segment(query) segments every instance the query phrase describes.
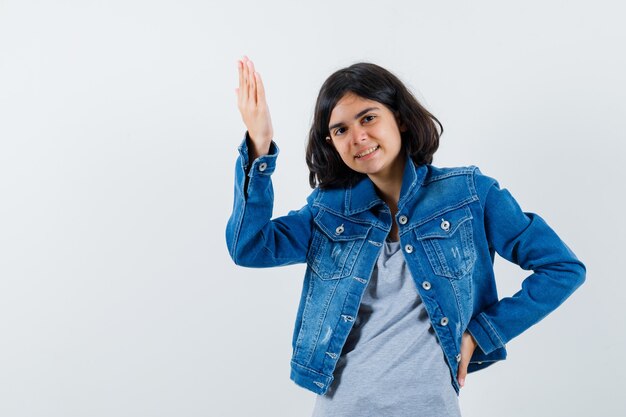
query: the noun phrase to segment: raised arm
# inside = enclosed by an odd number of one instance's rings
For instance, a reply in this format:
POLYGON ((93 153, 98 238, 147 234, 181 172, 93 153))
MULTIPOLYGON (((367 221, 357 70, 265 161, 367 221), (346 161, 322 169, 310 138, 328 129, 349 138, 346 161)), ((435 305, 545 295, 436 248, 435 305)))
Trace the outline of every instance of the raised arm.
POLYGON ((226 227, 226 239, 230 256, 237 265, 253 267, 268 267, 305 262, 311 236, 312 219, 311 204, 315 196, 315 192, 309 196, 309 204, 284 216, 272 219, 274 197, 271 176, 274 171, 279 150, 272 138, 273 134, 272 127, 262 82, 251 61, 244 57, 243 61, 238 62, 239 75, 238 106, 245 124, 248 129, 238 149, 240 154, 236 162, 233 210, 226 227))
POLYGON ((268 154, 271 142, 273 138, 273 129, 269 109, 267 105, 264 86, 260 74, 256 72, 253 62, 245 55, 243 59, 238 61, 239 83, 239 87, 235 89, 238 100, 238 107, 249 134, 250 139, 249 152, 249 156, 251 161, 255 160, 259 156, 268 154))

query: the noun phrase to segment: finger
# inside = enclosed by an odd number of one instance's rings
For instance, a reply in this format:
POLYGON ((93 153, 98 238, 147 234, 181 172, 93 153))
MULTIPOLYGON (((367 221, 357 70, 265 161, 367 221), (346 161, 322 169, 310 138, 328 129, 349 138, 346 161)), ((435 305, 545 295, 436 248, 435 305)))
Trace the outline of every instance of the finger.
POLYGON ((243 84, 240 90, 242 103, 246 103, 248 99, 249 91, 249 72, 247 62, 248 61, 246 56, 244 56, 244 60, 242 62, 242 70, 243 84))
POLYGON ((463 388, 467 374, 467 369, 475 348, 472 337, 467 333, 463 335, 461 345, 461 359, 457 373, 457 377, 459 384, 463 388))
POLYGON ((461 387, 464 387, 465 383, 465 379, 467 375, 467 369, 469 362, 469 360, 465 359, 465 361, 462 357, 461 363, 460 361, 459 366, 457 374, 457 378, 458 382, 461 387))
POLYGON ((256 91, 254 79, 254 69, 252 61, 248 61, 247 63, 249 80, 248 87, 248 94, 249 100, 251 100, 253 104, 256 102, 256 91))
POLYGON ((255 67, 253 61, 250 60, 250 66, 251 90, 251 94, 250 96, 255 105, 258 102, 257 97, 257 80, 255 67))
POLYGON ((243 64, 241 60, 238 60, 237 62, 239 81, 239 88, 242 88, 244 83, 243 76, 243 64))
POLYGON ((242 100, 242 96, 241 91, 242 91, 244 87, 243 72, 243 63, 239 60, 237 61, 239 80, 239 86, 234 90, 237 92, 238 100, 238 105, 241 105, 242 100))
POLYGON ((258 72, 255 72, 255 80, 257 87, 257 102, 261 103, 265 102, 265 91, 261 76, 258 72))

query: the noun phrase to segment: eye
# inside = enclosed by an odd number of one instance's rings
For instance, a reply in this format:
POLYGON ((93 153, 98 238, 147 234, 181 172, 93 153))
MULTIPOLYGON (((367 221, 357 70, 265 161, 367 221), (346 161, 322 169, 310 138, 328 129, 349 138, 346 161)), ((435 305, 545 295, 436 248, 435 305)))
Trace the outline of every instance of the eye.
MULTIPOLYGON (((362 121, 366 123, 370 122, 371 121, 377 117, 378 116, 372 115, 368 115, 364 117, 363 117, 362 121)), ((345 129, 346 128, 341 127, 339 128, 338 128, 334 131, 334 135, 337 136, 341 135, 345 129)))

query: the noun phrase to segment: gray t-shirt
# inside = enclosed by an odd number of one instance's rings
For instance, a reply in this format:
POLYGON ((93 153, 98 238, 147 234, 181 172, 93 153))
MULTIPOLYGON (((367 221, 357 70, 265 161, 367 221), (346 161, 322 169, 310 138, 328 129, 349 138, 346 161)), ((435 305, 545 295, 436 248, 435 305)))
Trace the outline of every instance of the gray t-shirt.
POLYGON ((386 241, 381 251, 368 286, 363 296, 357 317, 338 361, 334 374, 335 378, 326 395, 317 395, 312 417, 379 417, 383 416, 402 417, 461 417, 458 398, 451 381, 451 374, 438 341, 404 258, 399 242, 386 241))

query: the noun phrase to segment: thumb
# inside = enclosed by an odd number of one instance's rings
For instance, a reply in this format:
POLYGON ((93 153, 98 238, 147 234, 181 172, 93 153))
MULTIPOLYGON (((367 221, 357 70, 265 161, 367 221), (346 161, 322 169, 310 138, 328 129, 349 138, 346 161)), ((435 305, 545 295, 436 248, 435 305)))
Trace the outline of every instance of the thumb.
POLYGON ((464 388, 465 380, 467 373, 467 369, 471 358, 476 347, 476 343, 470 333, 465 332, 462 338, 461 349, 461 360, 459 364, 457 375, 457 379, 460 386, 464 388))
POLYGON ((463 353, 462 358, 458 369, 457 378, 458 382, 461 387, 464 387, 465 381, 465 379, 467 375, 467 368, 469 363, 469 359, 464 357, 463 353))

